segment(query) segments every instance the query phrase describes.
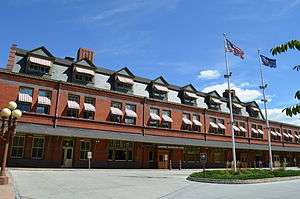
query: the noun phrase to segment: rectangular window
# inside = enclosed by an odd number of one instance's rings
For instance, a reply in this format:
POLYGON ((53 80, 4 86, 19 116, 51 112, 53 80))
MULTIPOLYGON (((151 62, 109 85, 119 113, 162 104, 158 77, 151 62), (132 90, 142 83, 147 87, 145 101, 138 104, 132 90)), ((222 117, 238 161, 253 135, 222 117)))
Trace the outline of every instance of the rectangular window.
POLYGON ((31 110, 31 103, 22 102, 18 102, 18 106, 17 104, 19 110, 21 110, 23 112, 30 112, 31 110))
POLYGON ((49 114, 50 107, 46 105, 39 105, 41 104, 37 105, 36 109, 36 113, 45 114, 49 114))
POLYGON ((33 63, 29 63, 28 72, 36 74, 40 74, 41 75, 45 74, 49 74, 49 67, 40 65, 33 63))
POLYGON ((88 141, 81 140, 80 143, 80 160, 84 160, 88 159, 88 155, 87 157, 88 152, 90 152, 91 148, 91 143, 92 142, 88 141))
MULTIPOLYGON (((135 125, 136 123, 136 117, 131 116, 126 114, 125 117, 124 122, 127 124, 135 125)), ((125 109, 130 110, 136 113, 136 105, 132 104, 126 104, 125 107, 125 109)))
POLYGON ((196 131, 201 132, 201 125, 196 124, 195 121, 199 121, 200 123, 200 115, 195 114, 194 113, 192 117, 193 127, 193 131, 196 131))
POLYGON ((33 138, 32 153, 32 159, 43 159, 44 143, 44 138, 42 137, 35 137, 33 138))
MULTIPOLYGON (((77 109, 72 108, 68 108, 67 112, 67 116, 70 117, 78 118, 79 116, 79 110, 77 109)), ((71 101, 78 102, 76 103, 80 104, 80 96, 71 94, 68 95, 68 100, 71 101)))
POLYGON ((187 123, 186 121, 185 123, 185 119, 190 121, 191 116, 190 113, 183 113, 183 117, 182 128, 184 130, 189 130, 190 132, 192 125, 187 123))
POLYGON ((39 90, 39 96, 46 97, 50 99, 51 99, 51 91, 45 90, 39 90))
MULTIPOLYGON (((32 103, 31 102, 19 101, 18 102, 18 109, 19 109, 23 112, 30 112, 31 110, 32 103)), ((32 98, 33 94, 33 88, 24 87, 20 87, 19 90, 19 94, 23 94, 28 95, 32 98)))
POLYGON ((25 141, 25 136, 14 136, 11 150, 11 158, 23 158, 24 147, 25 141))
MULTIPOLYGON (((122 119, 122 116, 120 115, 114 114, 110 114, 110 120, 113 122, 121 123, 122 119)), ((113 107, 121 110, 122 112, 122 104, 121 102, 117 102, 113 101, 112 103, 111 101, 111 107, 113 107)))
MULTIPOLYGON (((219 119, 221 118, 217 119, 217 123, 219 124, 223 124, 221 125, 225 126, 225 120, 223 119, 219 119)), ((225 129, 224 129, 220 127, 218 129, 218 133, 221 134, 225 134, 225 129)))
POLYGON ((80 83, 89 83, 93 81, 93 76, 86 74, 79 73, 75 73, 73 77, 74 77, 74 81, 80 83))
MULTIPOLYGON (((149 126, 155 127, 159 127, 159 124, 160 120, 152 118, 153 117, 150 117, 149 126)), ((150 114, 151 114, 159 116, 160 115, 159 111, 160 113, 159 109, 155 108, 150 108, 150 114)))
POLYGON ((217 124, 217 119, 213 117, 211 117, 209 118, 210 124, 209 129, 209 133, 213 133, 216 134, 220 131, 218 131, 219 128, 217 124))
MULTIPOLYGON (((259 131, 258 133, 258 137, 259 139, 263 139, 263 133, 262 135, 259 131)), ((261 130, 262 131, 263 131, 263 127, 260 125, 258 125, 257 128, 261 130)))
POLYGON ((119 92, 131 94, 132 92, 132 86, 131 84, 127 84, 117 81, 115 83, 115 91, 118 91, 119 92))
POLYGON ((151 162, 155 161, 154 160, 154 151, 150 150, 152 151, 149 151, 148 157, 148 161, 151 162))
POLYGON ((19 93, 23 94, 27 94, 32 97, 33 95, 33 89, 31 88, 24 87, 20 87, 19 92, 19 93))
POLYGON ((133 142, 122 141, 116 140, 111 140, 109 141, 108 152, 108 159, 114 161, 132 161, 133 159, 133 142))
MULTIPOLYGON (((166 120, 163 118, 162 124, 162 127, 165 128, 171 128, 171 122, 166 120)), ((171 111, 169 110, 164 110, 162 111, 162 115, 164 118, 164 115, 170 118, 171 118, 171 111)))
POLYGON ((69 94, 68 96, 68 100, 70 101, 74 101, 78 103, 79 105, 80 101, 80 96, 78 95, 69 94))
POLYGON ((247 131, 245 122, 239 122, 238 124, 240 125, 238 126, 240 129, 239 136, 246 137, 246 129, 247 131))
POLYGON ((257 125, 256 124, 252 124, 251 127, 251 137, 254 138, 258 138, 259 131, 258 133, 257 129, 257 125))
MULTIPOLYGON (((94 120, 94 118, 95 112, 91 110, 87 110, 85 109, 83 113, 83 117, 86 119, 94 120)), ((84 103, 86 104, 90 104, 95 107, 95 98, 91 97, 85 97, 84 99, 84 103)))

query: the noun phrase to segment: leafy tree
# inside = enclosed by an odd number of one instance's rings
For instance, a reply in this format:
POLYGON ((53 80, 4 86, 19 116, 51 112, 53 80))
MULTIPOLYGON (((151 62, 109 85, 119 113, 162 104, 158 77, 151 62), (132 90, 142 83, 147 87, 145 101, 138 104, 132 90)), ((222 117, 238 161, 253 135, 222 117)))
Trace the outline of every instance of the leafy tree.
MULTIPOLYGON (((272 56, 273 55, 275 55, 283 53, 289 50, 296 50, 300 51, 300 41, 296 40, 291 40, 284 44, 282 44, 271 49, 272 56)), ((287 113, 285 114, 291 117, 300 113, 300 103, 293 105, 284 109, 283 112, 287 113)), ((300 90, 298 90, 295 94, 295 99, 296 99, 300 100, 300 90)), ((300 64, 293 67, 294 70, 300 71, 300 64)))

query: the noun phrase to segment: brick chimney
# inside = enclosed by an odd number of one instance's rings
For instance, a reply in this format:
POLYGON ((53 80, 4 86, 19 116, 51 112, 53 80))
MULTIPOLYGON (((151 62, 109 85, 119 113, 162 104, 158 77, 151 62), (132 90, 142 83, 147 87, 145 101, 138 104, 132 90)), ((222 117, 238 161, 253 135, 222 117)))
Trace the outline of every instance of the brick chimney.
MULTIPOLYGON (((229 91, 227 88, 223 93, 223 97, 225 98, 229 98, 229 91)), ((231 89, 231 90, 230 94, 231 92, 231 96, 232 98, 235 97, 235 90, 231 89)))
POLYGON ((12 46, 10 48, 8 56, 7 65, 7 69, 10 71, 12 71, 15 61, 16 55, 16 49, 17 45, 16 44, 12 44, 12 46))
POLYGON ((79 48, 77 52, 77 61, 81 60, 82 59, 87 59, 92 62, 93 62, 94 54, 95 54, 92 50, 85 48, 79 48))

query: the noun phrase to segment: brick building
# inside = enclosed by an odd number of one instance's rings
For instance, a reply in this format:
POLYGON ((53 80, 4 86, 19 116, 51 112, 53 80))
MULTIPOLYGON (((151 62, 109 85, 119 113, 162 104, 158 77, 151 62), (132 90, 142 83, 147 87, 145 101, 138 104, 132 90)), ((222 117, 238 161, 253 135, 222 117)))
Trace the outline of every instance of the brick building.
MULTIPOLYGON (((232 159, 228 101, 229 94, 233 96, 234 128, 236 136, 237 158, 241 165, 256 166, 262 162, 266 167, 268 161, 267 134, 264 118, 258 105, 254 102, 241 102, 234 91, 226 91, 220 96, 217 92, 203 93, 196 90, 191 84, 181 87, 170 84, 162 77, 158 77, 151 80, 136 76, 126 67, 115 71, 96 66, 93 61, 94 52, 88 49, 80 48, 77 53, 77 59, 71 57, 57 58, 44 47, 28 50, 21 49, 13 45, 10 49, 8 59, 7 68, 0 71, 0 107, 4 107, 7 102, 12 100, 17 102, 19 107, 23 112, 23 116, 18 123, 17 134, 14 138, 9 151, 9 166, 36 167, 88 167, 87 152, 92 151, 92 167, 97 168, 168 168, 171 160, 173 168, 178 168, 180 163, 183 168, 200 168, 199 153, 208 153, 208 167, 223 167, 232 159)), ((290 166, 300 162, 300 127, 283 123, 270 121, 274 166, 287 162, 290 166)), ((0 154, 3 154, 3 141, 0 139, 0 154)))

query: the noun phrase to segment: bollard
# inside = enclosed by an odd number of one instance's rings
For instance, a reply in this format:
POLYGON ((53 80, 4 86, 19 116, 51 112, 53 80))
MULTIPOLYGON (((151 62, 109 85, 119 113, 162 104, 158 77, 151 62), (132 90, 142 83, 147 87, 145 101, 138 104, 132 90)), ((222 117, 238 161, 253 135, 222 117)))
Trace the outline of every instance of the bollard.
POLYGON ((179 164, 179 170, 183 169, 182 168, 182 163, 180 159, 179 164))
POLYGON ((169 170, 172 170, 172 161, 170 159, 169 164, 169 170))

